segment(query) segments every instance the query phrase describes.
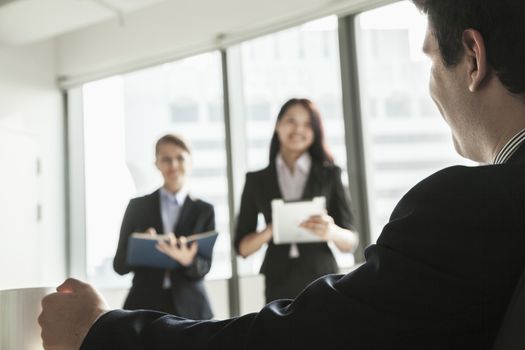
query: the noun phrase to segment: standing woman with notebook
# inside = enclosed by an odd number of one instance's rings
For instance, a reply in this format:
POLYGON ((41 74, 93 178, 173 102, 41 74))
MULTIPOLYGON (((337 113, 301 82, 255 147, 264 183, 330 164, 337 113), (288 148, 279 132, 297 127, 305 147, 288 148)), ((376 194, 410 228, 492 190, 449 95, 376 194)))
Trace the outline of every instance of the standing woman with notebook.
POLYGON ((213 315, 202 280, 211 268, 211 258, 205 258, 197 255, 197 245, 194 243, 188 246, 183 238, 192 234, 215 230, 214 210, 212 205, 189 195, 186 185, 186 177, 191 165, 191 153, 188 145, 182 138, 171 134, 162 137, 156 143, 156 166, 164 178, 163 186, 151 194, 131 200, 124 215, 118 246, 113 265, 116 272, 121 275, 133 272, 134 276, 132 285, 123 307, 130 310, 139 309, 147 309, 156 310, 192 319, 211 319, 213 315), (159 244, 159 250, 179 263, 180 267, 174 270, 134 266, 129 266, 127 262, 127 249, 129 236, 135 232, 147 232, 153 235, 174 233, 170 239, 159 244))
POLYGON ((341 181, 341 169, 334 164, 333 158, 325 143, 322 121, 318 110, 309 99, 291 99, 283 105, 278 115, 270 147, 269 165, 265 169, 247 174, 243 192, 234 243, 239 255, 246 257, 259 250, 265 244, 269 245, 260 271, 265 277, 265 294, 267 302, 283 298, 294 298, 311 282, 322 275, 339 272, 337 263, 327 243, 332 240, 341 251, 353 252, 358 243, 358 236, 354 229, 349 199, 341 181), (322 239, 320 243, 311 243, 273 244, 271 201, 275 199, 294 200, 308 200, 323 195, 326 199, 327 212, 323 215, 311 216, 299 225, 322 239), (264 230, 256 232, 258 213, 263 213, 267 226, 264 230))

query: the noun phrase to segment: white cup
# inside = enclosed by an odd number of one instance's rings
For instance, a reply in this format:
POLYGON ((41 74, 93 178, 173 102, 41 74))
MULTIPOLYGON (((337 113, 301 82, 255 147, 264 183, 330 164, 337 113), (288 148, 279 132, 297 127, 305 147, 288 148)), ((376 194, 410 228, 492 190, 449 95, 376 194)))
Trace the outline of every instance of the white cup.
POLYGON ((41 299, 46 295, 55 291, 54 288, 33 288, 17 289, 0 291, 0 349, 5 350, 39 350, 43 349, 40 334, 41 330, 38 324, 37 319, 41 311, 41 299))

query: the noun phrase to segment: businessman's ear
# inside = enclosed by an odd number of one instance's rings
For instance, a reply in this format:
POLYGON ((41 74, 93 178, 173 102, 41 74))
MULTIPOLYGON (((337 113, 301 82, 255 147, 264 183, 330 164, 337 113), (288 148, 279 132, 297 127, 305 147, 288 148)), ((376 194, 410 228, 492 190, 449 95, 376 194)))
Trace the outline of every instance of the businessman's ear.
POLYGON ((487 58, 485 45, 483 37, 480 32, 474 29, 468 29, 463 32, 462 38, 462 42, 464 50, 465 58, 467 60, 468 76, 468 87, 471 92, 477 92, 479 89, 486 80, 488 76, 487 58))

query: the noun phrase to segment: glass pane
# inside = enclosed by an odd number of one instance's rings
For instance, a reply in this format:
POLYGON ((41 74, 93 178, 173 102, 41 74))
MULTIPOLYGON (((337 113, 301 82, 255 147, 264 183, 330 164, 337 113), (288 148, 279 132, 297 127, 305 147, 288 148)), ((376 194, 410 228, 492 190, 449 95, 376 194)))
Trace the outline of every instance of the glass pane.
POLYGON ((213 204, 215 208, 217 230, 221 233, 215 247, 212 268, 207 277, 211 279, 227 278, 231 277, 229 222, 227 195, 226 160, 222 103, 223 99, 220 54, 215 52, 84 85, 85 148, 86 160, 87 263, 89 279, 100 286, 128 285, 127 277, 120 280, 112 268, 112 260, 115 253, 123 213, 130 198, 150 193, 162 185, 162 178, 154 165, 155 157, 154 146, 157 139, 164 134, 174 132, 182 135, 188 139, 192 147, 192 170, 189 176, 189 186, 191 194, 213 204))
POLYGON ((357 17, 357 26, 358 58, 368 177, 368 187, 372 233, 372 241, 375 242, 395 205, 406 192, 419 181, 441 168, 456 164, 469 164, 466 160, 458 156, 454 150, 449 130, 429 96, 427 88, 430 64, 421 51, 421 47, 425 31, 426 21, 411 3, 405 1, 363 13, 357 17))
MULTIPOLYGON (((328 143, 335 157, 336 163, 343 168, 343 182, 347 184, 346 163, 346 149, 344 139, 344 126, 342 114, 342 106, 337 27, 337 17, 331 16, 240 44, 242 67, 244 107, 246 120, 247 170, 252 171, 264 168, 268 165, 269 146, 279 108, 291 97, 303 97, 311 99, 320 109, 323 118, 328 143)), ((239 271, 240 275, 257 274, 264 255, 264 248, 247 259, 239 259, 239 271)), ((338 250, 333 249, 341 266, 349 266, 353 264, 353 256, 349 254, 340 254, 338 250)), ((260 230, 266 225, 260 215, 260 230)))

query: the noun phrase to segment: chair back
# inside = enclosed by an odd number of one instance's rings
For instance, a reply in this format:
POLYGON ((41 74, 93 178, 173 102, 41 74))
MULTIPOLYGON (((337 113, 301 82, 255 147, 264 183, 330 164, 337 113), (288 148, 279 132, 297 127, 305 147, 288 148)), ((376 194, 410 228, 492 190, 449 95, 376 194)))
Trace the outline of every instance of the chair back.
POLYGON ((525 269, 521 276, 510 302, 505 315, 492 350, 521 350, 525 349, 525 269))
POLYGON ((38 316, 41 311, 41 299, 46 295, 55 291, 54 288, 24 288, 26 289, 0 290, 0 349, 13 350, 34 350, 43 349, 40 335, 41 329, 37 321, 38 316))

